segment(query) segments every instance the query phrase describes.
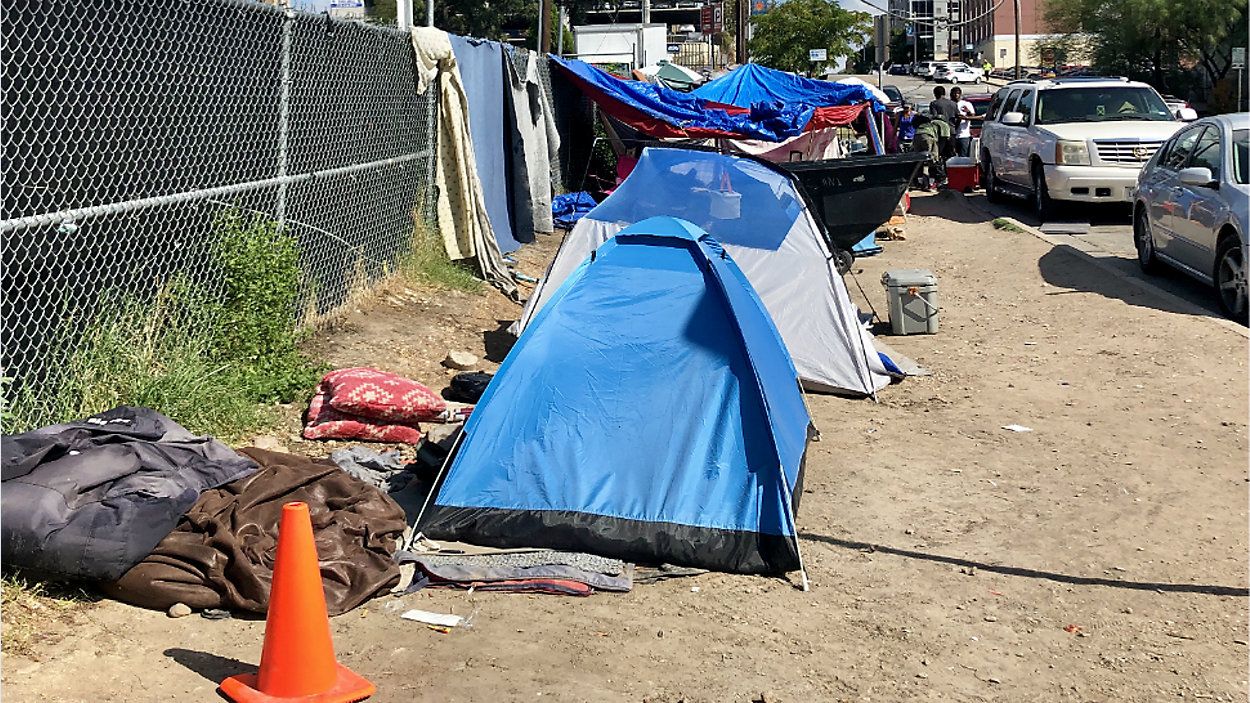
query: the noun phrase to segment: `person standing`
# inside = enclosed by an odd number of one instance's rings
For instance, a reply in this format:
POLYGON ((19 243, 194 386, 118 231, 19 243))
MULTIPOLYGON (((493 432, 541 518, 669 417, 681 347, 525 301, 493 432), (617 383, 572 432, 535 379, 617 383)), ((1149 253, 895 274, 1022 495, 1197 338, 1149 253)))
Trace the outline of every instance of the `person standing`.
POLYGON ((976 115, 975 108, 969 101, 963 99, 961 87, 954 87, 951 91, 951 101, 955 103, 959 118, 954 130, 955 150, 958 156, 965 157, 971 156, 971 144, 972 140, 971 129, 971 121, 983 119, 976 115))
POLYGON ((911 104, 904 103, 901 110, 898 114, 897 121, 897 125, 898 137, 901 151, 909 150, 911 144, 914 139, 916 126, 915 121, 916 115, 911 104))
POLYGON ((925 167, 927 174, 921 187, 927 190, 932 190, 946 183, 946 174, 943 156, 940 151, 940 145, 945 142, 949 142, 951 132, 949 124, 940 117, 925 118, 917 115, 914 122, 916 124, 914 140, 910 148, 912 152, 926 153, 929 157, 925 167))
POLYGON ((930 118, 944 120, 950 129, 946 131, 946 135, 938 145, 938 152, 942 160, 948 158, 954 154, 954 147, 950 136, 958 126, 960 118, 958 107, 955 102, 946 97, 946 89, 942 86, 936 86, 933 91, 935 98, 930 104, 930 118))

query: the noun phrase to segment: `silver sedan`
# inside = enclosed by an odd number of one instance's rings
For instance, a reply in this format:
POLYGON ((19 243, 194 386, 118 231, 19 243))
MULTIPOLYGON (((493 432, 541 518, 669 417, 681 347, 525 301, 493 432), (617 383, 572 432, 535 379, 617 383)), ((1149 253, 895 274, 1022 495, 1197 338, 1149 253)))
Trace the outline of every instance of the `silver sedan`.
POLYGON ((1140 172, 1134 203, 1134 236, 1140 267, 1148 273, 1157 271, 1161 262, 1214 287, 1222 310, 1232 318, 1247 321, 1247 231, 1250 203, 1250 112, 1204 118, 1175 133, 1155 154, 1140 172))

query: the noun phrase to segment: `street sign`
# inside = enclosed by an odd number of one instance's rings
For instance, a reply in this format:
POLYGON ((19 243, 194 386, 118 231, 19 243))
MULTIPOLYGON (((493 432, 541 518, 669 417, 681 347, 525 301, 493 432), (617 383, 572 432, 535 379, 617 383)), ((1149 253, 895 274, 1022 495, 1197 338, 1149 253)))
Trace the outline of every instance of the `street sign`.
POLYGON ((753 16, 757 16, 765 14, 773 8, 773 0, 754 0, 751 4, 751 10, 750 14, 753 16))
POLYGON ((1231 68, 1236 69, 1244 69, 1246 65, 1246 47, 1234 47, 1232 50, 1232 55, 1231 68))
POLYGON ((809 49, 809 61, 814 62, 822 62, 827 61, 827 49, 822 48, 820 49, 809 49))
POLYGON ((667 53, 672 54, 676 54, 680 53, 681 48, 680 44, 667 44, 667 53))
POLYGON ((915 33, 915 26, 911 23, 907 23, 905 26, 905 33, 908 38, 914 37, 915 33))
POLYGON ((875 62, 879 65, 885 62, 888 58, 889 40, 890 35, 889 28, 889 18, 885 15, 879 15, 874 18, 874 37, 873 41, 875 50, 875 62))
POLYGON ((707 3, 701 7, 700 22, 702 33, 704 36, 719 34, 723 31, 723 3, 707 3))

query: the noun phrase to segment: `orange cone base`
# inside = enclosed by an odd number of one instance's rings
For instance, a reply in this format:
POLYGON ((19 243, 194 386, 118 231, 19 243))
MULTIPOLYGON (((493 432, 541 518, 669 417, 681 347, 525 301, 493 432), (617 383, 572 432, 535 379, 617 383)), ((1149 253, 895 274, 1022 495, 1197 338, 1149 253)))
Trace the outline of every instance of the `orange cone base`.
POLYGON ((310 703, 352 703, 366 699, 376 692, 376 686, 341 664, 336 664, 337 674, 335 683, 327 690, 323 692, 291 697, 279 697, 266 694, 256 689, 258 675, 254 674, 242 674, 230 677, 222 681, 219 688, 221 693, 236 703, 274 703, 287 702, 310 703))

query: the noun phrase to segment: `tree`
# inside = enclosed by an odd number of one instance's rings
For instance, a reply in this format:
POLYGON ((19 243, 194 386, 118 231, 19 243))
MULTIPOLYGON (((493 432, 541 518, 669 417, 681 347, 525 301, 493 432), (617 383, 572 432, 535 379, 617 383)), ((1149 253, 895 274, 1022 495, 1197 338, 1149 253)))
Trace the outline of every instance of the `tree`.
POLYGON ((750 52, 754 60, 774 68, 796 72, 810 68, 808 50, 823 48, 827 50, 829 62, 835 62, 840 58, 853 56, 872 30, 872 19, 868 13, 844 10, 835 0, 786 0, 767 13, 755 19, 756 27, 750 45, 750 52))
POLYGON ((892 64, 909 64, 915 61, 913 54, 914 45, 912 39, 906 35, 905 30, 901 29, 897 29, 892 32, 889 48, 889 58, 892 64))
POLYGON ((1089 50, 1097 66, 1105 70, 1134 77, 1148 77, 1158 88, 1165 88, 1184 63, 1201 65, 1212 82, 1218 81, 1227 73, 1231 58, 1232 40, 1238 35, 1246 37, 1246 0, 1095 0, 1050 0, 1046 7, 1046 20, 1053 27, 1067 35, 1066 42, 1089 50))

